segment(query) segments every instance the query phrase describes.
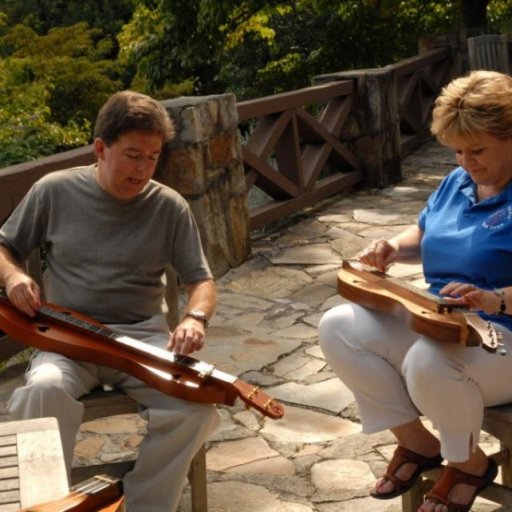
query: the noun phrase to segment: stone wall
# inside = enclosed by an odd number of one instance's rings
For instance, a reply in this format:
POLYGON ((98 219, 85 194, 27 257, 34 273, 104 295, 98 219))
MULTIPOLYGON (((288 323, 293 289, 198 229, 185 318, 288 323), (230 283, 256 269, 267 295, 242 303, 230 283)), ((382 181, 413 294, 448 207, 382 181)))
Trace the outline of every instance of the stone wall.
POLYGON ((171 144, 156 174, 156 179, 179 191, 190 204, 199 227, 205 251, 215 276, 219 277, 231 268, 237 266, 248 258, 250 254, 249 214, 246 199, 245 178, 238 129, 238 120, 235 96, 230 94, 202 97, 187 97, 164 102, 175 124, 176 130, 176 138, 171 144))

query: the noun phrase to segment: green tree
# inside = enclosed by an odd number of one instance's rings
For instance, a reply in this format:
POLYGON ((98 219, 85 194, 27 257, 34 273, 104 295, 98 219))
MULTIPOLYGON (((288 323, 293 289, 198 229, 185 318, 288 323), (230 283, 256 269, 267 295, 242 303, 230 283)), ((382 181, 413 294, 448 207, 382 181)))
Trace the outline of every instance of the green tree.
POLYGON ((102 38, 109 40, 113 52, 110 57, 115 58, 117 53, 116 36, 124 24, 130 20, 133 12, 133 0, 118 0, 114 1, 102 0, 26 0, 20 1, 0 0, 0 11, 6 13, 8 26, 22 24, 32 28, 38 35, 45 35, 53 28, 71 26, 81 22, 86 22, 89 26, 99 30, 102 38))
POLYGON ((169 83, 179 83, 187 80, 195 86, 194 93, 206 94, 230 90, 235 92, 240 99, 278 92, 308 85, 315 74, 340 70, 383 65, 416 53, 418 36, 433 33, 433 29, 451 29, 456 23, 460 6, 457 2, 412 0, 301 0, 280 2, 191 0, 137 0, 133 18, 120 35, 121 56, 126 62, 137 66, 137 77, 151 91, 157 91, 169 83))
POLYGON ((487 13, 488 27, 491 32, 502 33, 512 35, 512 2, 509 0, 491 0, 488 5, 487 13))
POLYGON ((73 119, 80 124, 83 120, 94 121, 97 111, 109 95, 122 87, 122 83, 119 79, 123 70, 117 62, 106 58, 110 50, 103 40, 97 38, 98 29, 90 29, 85 22, 71 26, 51 29, 46 35, 38 36, 34 30, 24 25, 16 25, 7 34, 0 38, 0 53, 10 59, 23 61, 26 82, 37 81, 45 83, 49 95, 47 102, 50 112, 50 120, 64 124, 69 119, 73 119))
POLYGON ((51 86, 41 81, 26 79, 30 72, 24 59, 2 59, 0 63, 0 89, 4 92, 0 97, 0 145, 2 149, 0 156, 0 168, 13 164, 56 153, 65 149, 86 145, 90 133, 90 125, 86 122, 81 125, 72 120, 62 124, 50 120, 50 110, 46 102, 51 94, 51 86))
POLYGON ((38 36, 33 29, 21 24, 13 27, 0 38, 0 65, 2 98, 0 115, 1 119, 0 142, 4 149, 0 164, 4 166, 86 144, 91 136, 91 126, 100 107, 111 94, 124 86, 118 77, 122 68, 115 62, 104 57, 109 50, 101 39, 97 39, 97 30, 88 28, 85 22, 73 26, 51 29, 46 35, 38 36))

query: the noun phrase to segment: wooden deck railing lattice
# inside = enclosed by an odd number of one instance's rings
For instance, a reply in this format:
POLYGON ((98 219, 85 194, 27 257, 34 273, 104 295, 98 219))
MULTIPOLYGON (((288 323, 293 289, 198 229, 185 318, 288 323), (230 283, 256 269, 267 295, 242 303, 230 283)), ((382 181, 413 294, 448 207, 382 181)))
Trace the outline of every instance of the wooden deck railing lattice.
POLYGON ((448 83, 451 77, 452 67, 451 56, 449 47, 444 47, 402 61, 392 66, 396 71, 397 87, 398 112, 400 121, 401 149, 403 154, 407 154, 424 141, 429 132, 429 122, 432 106, 442 87, 448 83))
POLYGON ((361 181, 363 177, 359 162, 342 138, 342 131, 350 113, 354 97, 354 82, 347 81, 320 85, 291 92, 238 103, 239 122, 250 128, 242 148, 245 171, 247 193, 255 186, 265 193, 270 199, 266 204, 251 209, 251 229, 256 229, 353 185, 361 181))

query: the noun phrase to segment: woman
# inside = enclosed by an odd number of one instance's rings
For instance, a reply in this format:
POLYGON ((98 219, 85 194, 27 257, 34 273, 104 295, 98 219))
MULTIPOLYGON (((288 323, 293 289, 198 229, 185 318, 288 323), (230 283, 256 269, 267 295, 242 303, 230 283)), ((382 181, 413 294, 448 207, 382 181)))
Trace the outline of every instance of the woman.
POLYGON ((485 455, 478 445, 484 407, 512 402, 512 382, 503 380, 503 375, 512 375, 512 278, 512 77, 491 71, 475 71, 465 77, 453 80, 438 97, 433 113, 432 132, 441 143, 455 149, 459 167, 449 174, 430 198, 417 223, 390 240, 378 240, 360 255, 360 262, 383 271, 394 262, 422 262, 425 278, 432 292, 455 304, 465 304, 493 323, 502 334, 506 356, 490 353, 479 347, 468 347, 434 340, 410 330, 401 319, 354 304, 346 304, 333 308, 324 315, 319 326, 320 344, 328 362, 336 373, 352 389, 359 408, 364 432, 369 433, 390 429, 396 438, 398 446, 385 475, 378 480, 371 494, 377 499, 389 499, 406 492, 425 469, 437 466, 445 459, 446 463, 437 482, 417 512, 469 511, 476 495, 493 481, 497 472, 496 464, 485 455), (430 420, 439 434, 439 438, 425 428, 420 420, 420 412, 430 420))

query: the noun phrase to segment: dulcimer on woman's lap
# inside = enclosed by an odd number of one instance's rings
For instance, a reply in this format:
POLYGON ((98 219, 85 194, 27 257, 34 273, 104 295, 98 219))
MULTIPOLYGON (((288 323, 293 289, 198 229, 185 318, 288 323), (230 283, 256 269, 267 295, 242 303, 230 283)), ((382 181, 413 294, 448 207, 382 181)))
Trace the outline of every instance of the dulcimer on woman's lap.
POLYGON ((441 341, 456 343, 466 346, 480 346, 491 352, 496 352, 501 346, 499 340, 500 336, 494 328, 493 324, 481 318, 478 314, 463 307, 457 307, 447 303, 434 295, 419 289, 401 280, 389 276, 376 270, 365 270, 360 264, 343 261, 342 266, 338 273, 337 288, 340 295, 353 302, 369 308, 390 313, 403 318, 411 329, 419 333, 441 341))
POLYGON ((73 310, 48 303, 43 303, 35 318, 31 318, 20 311, 11 303, 3 291, 0 291, 0 329, 19 342, 46 351, 59 353, 73 359, 101 365, 120 370, 136 377, 153 387, 167 394, 190 401, 234 405, 237 398, 242 399, 248 407, 252 407, 269 417, 275 419, 281 418, 284 413, 283 406, 269 396, 260 388, 216 368, 215 366, 188 356, 177 354, 148 344, 117 332, 89 317, 73 310))

